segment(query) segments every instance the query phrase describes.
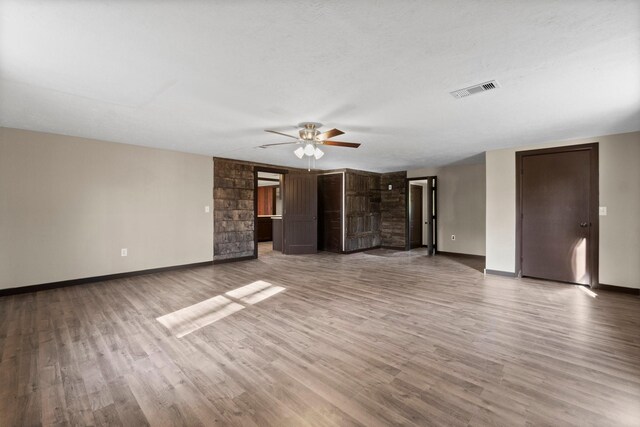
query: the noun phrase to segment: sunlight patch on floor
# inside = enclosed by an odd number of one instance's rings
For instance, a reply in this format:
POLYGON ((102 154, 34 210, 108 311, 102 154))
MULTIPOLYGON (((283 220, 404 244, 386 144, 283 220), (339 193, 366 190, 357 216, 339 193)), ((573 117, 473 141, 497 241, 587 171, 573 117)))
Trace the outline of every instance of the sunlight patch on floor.
POLYGON ((239 300, 243 302, 251 305, 259 302, 285 290, 285 287, 276 286, 272 286, 259 292, 257 292, 251 295, 245 296, 239 300))
POLYGON ((245 308, 244 304, 253 305, 285 290, 282 286, 275 286, 268 282, 260 280, 227 292, 223 295, 216 296, 157 318, 155 319, 168 329, 178 338, 182 337, 211 324, 245 308))
POLYGON ((227 292, 226 291, 225 295, 238 299, 242 298, 255 293, 264 289, 273 286, 268 282, 260 280, 252 283, 235 289, 227 292))
POLYGON ((577 285, 577 286, 580 290, 581 291, 587 295, 593 298, 597 298, 597 294, 586 287, 585 286, 577 285))

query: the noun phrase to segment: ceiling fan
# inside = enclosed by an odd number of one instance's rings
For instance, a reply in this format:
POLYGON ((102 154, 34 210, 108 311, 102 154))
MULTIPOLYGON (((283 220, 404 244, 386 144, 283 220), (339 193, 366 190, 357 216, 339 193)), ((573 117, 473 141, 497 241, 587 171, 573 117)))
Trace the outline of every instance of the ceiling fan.
POLYGON ((312 122, 303 122, 298 124, 299 130, 299 136, 291 135, 273 130, 265 130, 265 132, 273 133, 295 139, 297 141, 261 145, 260 148, 268 148, 273 146, 288 145, 301 145, 293 152, 297 157, 301 159, 305 156, 309 158, 320 159, 325 153, 318 147, 322 145, 351 148, 357 148, 362 144, 348 142, 332 141, 329 139, 344 134, 344 132, 336 128, 323 132, 318 131, 322 127, 322 123, 312 122))

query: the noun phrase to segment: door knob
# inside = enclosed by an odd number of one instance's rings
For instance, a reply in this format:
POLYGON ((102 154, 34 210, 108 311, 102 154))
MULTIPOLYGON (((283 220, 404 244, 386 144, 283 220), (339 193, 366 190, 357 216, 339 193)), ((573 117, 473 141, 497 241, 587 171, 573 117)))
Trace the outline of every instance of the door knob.
POLYGON ((584 228, 587 227, 588 223, 586 222, 581 222, 580 225, 580 227, 584 228))

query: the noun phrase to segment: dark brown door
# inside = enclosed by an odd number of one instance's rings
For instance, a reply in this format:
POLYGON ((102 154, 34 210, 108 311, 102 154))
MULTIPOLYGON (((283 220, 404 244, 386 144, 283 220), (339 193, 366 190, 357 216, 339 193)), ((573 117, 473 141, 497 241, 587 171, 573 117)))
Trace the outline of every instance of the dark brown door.
POLYGON ((313 174, 287 174, 285 178, 284 217, 284 254, 308 254, 317 252, 317 176, 313 174))
POLYGON ((322 175, 318 177, 318 249, 326 251, 337 252, 342 252, 342 214, 343 192, 343 174, 338 174, 322 175))
POLYGON ((593 200, 592 187, 597 168, 593 171, 595 153, 590 149, 579 150, 573 149, 569 151, 546 152, 542 151, 520 156, 520 174, 521 274, 525 276, 583 284, 591 284, 593 269, 594 231, 592 225, 598 219, 593 217, 593 206, 597 206, 597 200, 593 200))
POLYGON ((423 187, 416 185, 410 185, 410 213, 409 217, 410 225, 410 236, 411 248, 422 247, 423 223, 423 196, 423 187))

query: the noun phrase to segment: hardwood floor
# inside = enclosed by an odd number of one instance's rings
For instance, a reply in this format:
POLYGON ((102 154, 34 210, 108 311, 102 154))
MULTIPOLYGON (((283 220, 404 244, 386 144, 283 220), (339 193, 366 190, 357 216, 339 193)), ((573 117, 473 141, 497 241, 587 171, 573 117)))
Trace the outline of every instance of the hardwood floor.
POLYGON ((640 299, 636 296, 601 292, 594 298, 572 285, 482 275, 472 267, 443 256, 429 258, 418 251, 406 256, 386 256, 374 253, 285 256, 274 253, 254 261, 197 268, 0 298, 0 425, 240 425, 244 426, 407 425, 577 425, 640 425, 640 299))

